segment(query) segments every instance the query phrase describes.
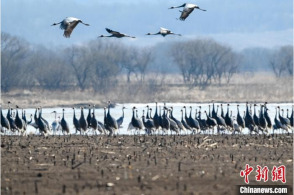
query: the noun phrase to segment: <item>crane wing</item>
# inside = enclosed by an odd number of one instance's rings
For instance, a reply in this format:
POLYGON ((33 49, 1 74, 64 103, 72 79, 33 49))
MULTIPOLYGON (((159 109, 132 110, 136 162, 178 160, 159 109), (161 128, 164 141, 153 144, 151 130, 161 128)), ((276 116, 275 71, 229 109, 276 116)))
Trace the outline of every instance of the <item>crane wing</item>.
POLYGON ((181 17, 180 15, 180 20, 184 20, 183 21, 193 12, 194 8, 187 8, 189 9, 184 9, 182 12, 181 17))
POLYGON ((108 28, 106 28, 106 31, 111 34, 115 35, 119 35, 122 34, 116 31, 114 31, 108 28))
POLYGON ((74 22, 69 23, 67 27, 64 32, 64 36, 67 38, 69 38, 72 32, 77 25, 78 23, 78 21, 72 21, 74 22))

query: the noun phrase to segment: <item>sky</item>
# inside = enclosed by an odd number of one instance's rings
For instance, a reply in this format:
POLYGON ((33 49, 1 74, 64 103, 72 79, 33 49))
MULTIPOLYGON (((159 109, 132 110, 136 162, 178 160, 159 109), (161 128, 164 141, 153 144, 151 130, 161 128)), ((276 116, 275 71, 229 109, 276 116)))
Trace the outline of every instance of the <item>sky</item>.
POLYGON ((185 21, 176 20, 180 15, 179 9, 167 9, 172 6, 178 6, 187 2, 180 0, 109 0, 105 1, 99 0, 5 0, 1 2, 1 31, 9 33, 23 38, 29 42, 35 44, 42 44, 49 48, 67 46, 84 43, 96 39, 100 34, 108 35, 104 28, 109 28, 127 34, 138 37, 135 39, 124 39, 116 41, 128 44, 139 46, 151 46, 159 43, 185 40, 201 38, 210 38, 227 45, 237 50, 253 47, 260 47, 273 48, 285 45, 293 44, 293 0, 191 0, 187 3, 197 4, 199 7, 208 10, 204 12, 196 9, 185 21), (63 31, 57 26, 51 26, 53 23, 62 21, 66 16, 72 16, 78 18, 91 26, 86 26, 79 24, 72 33, 71 38, 67 39, 63 37, 63 31), (149 32, 154 33, 158 32, 160 27, 164 27, 169 29, 175 33, 179 33, 183 35, 182 37, 170 36, 165 37, 157 36, 146 36, 145 34, 149 32))

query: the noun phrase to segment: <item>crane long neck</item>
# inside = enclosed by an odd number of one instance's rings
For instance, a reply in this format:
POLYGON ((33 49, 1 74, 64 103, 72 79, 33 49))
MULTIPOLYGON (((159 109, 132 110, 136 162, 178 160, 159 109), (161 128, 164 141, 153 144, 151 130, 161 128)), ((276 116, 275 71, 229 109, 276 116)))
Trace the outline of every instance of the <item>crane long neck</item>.
POLYGON ((192 108, 190 108, 190 119, 192 116, 192 108))
POLYGON ((173 109, 171 109, 170 113, 170 117, 173 118, 174 118, 173 115, 173 109))
POLYGON ((108 106, 108 115, 110 115, 110 103, 108 106))
POLYGON ((83 109, 81 109, 81 116, 83 119, 84 116, 83 109))
POLYGON ((34 120, 36 121, 38 117, 37 116, 37 108, 36 108, 34 116, 34 120))
POLYGON ((263 107, 261 105, 260 112, 260 117, 264 116, 263 115, 263 107))
POLYGON ((39 113, 39 118, 41 118, 42 111, 41 107, 39 113))
POLYGON ((133 114, 132 118, 135 118, 135 109, 133 109, 133 114))
POLYGON ((18 108, 16 108, 16 118, 19 118, 18 112, 18 108))
MULTIPOLYGON (((149 114, 148 110, 149 108, 147 106, 146 114, 147 112, 146 117, 149 118, 149 114)), ((144 114, 144 109, 143 112, 144 114)))

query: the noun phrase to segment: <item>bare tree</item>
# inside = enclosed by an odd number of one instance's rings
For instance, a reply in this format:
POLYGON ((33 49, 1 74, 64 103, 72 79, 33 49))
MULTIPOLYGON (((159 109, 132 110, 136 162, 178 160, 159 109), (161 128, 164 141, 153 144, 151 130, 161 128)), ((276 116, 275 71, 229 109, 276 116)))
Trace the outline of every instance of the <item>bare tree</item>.
POLYGON ((60 56, 55 52, 52 50, 47 49, 43 47, 38 47, 33 51, 28 64, 27 69, 30 70, 27 74, 30 75, 31 80, 36 82, 36 85, 38 85, 43 89, 53 90, 62 89, 68 87, 68 82, 71 75, 69 69, 63 62, 62 56, 60 56))
POLYGON ((289 46, 291 45, 287 46, 284 46, 275 51, 272 55, 269 61, 269 63, 274 73, 277 77, 280 77, 284 75, 293 75, 293 46, 289 46))
POLYGON ((193 41, 178 43, 174 44, 172 48, 170 53, 175 62, 178 66, 182 74, 184 82, 190 84, 194 86, 199 86, 203 88, 211 84, 213 80, 221 84, 222 77, 226 77, 228 82, 230 80, 231 76, 235 73, 238 66, 237 61, 238 55, 232 51, 231 47, 224 46, 212 40, 193 40, 193 41))
POLYGON ((140 74, 140 78, 141 82, 143 82, 145 77, 147 68, 149 64, 153 61, 153 57, 150 48, 144 48, 142 49, 138 49, 136 50, 135 63, 135 67, 140 74))
POLYGON ((1 90, 6 91, 8 91, 14 88, 17 88, 23 82, 21 82, 24 77, 22 70, 23 70, 26 63, 27 57, 30 50, 29 48, 30 46, 27 42, 17 37, 9 35, 9 34, 2 32, 1 35, 1 90))
POLYGON ((116 84, 116 76, 120 73, 121 69, 119 65, 120 57, 121 59, 123 49, 121 46, 113 44, 112 42, 108 42, 104 43, 100 41, 96 41, 98 42, 94 42, 89 45, 90 51, 90 52, 87 59, 85 59, 85 63, 91 64, 90 65, 93 72, 92 79, 92 87, 93 87, 95 91, 102 91, 106 92, 110 90, 111 86, 115 86, 116 84))
POLYGON ((130 83, 131 81, 131 75, 132 73, 136 73, 136 69, 137 63, 136 57, 138 52, 135 48, 131 47, 127 47, 123 52, 123 55, 121 57, 120 63, 122 70, 125 70, 127 75, 127 82, 130 83))
POLYGON ((91 73, 90 68, 91 68, 91 64, 85 61, 86 60, 88 59, 90 50, 85 47, 81 46, 73 46, 69 48, 66 48, 64 52, 65 56, 65 61, 67 62, 70 67, 72 67, 74 78, 76 79, 78 87, 83 91, 84 90, 87 88, 87 82, 90 78, 91 73))

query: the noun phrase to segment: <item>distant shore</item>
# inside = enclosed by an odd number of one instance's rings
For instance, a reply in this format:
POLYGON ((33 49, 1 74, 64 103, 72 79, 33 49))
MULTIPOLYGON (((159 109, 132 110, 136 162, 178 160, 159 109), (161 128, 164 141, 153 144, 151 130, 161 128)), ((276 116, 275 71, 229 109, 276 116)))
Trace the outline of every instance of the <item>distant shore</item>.
POLYGON ((247 102, 256 103, 260 102, 279 103, 289 103, 293 102, 293 78, 276 78, 272 75, 265 73, 253 74, 238 74, 233 77, 230 84, 214 85, 209 86, 204 89, 187 85, 182 82, 179 75, 164 75, 164 81, 160 82, 160 78, 155 84, 148 84, 148 76, 145 83, 132 82, 131 84, 123 83, 107 92, 95 92, 92 90, 86 90, 82 91, 77 89, 67 90, 41 90, 37 89, 25 90, 18 89, 7 92, 2 92, 1 97, 1 103, 3 108, 7 108, 7 102, 10 101, 14 105, 18 105, 23 108, 32 108, 40 106, 45 107, 77 107, 90 104, 99 107, 104 107, 110 99, 114 103, 139 103, 162 102, 203 103, 209 103, 213 101, 221 103, 243 103, 247 102))

